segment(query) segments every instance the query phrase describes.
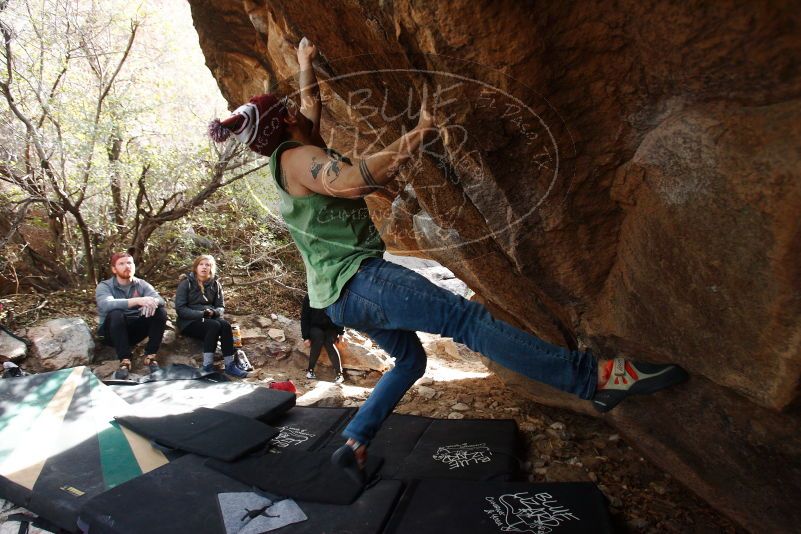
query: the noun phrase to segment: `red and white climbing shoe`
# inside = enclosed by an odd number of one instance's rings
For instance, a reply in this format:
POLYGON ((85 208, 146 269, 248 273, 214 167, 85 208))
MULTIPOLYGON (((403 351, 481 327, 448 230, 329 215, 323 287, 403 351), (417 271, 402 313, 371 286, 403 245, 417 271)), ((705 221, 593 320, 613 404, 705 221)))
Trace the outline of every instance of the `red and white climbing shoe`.
POLYGON ((688 374, 680 367, 673 364, 654 364, 629 360, 622 358, 616 358, 606 362, 603 369, 603 375, 606 380, 603 384, 599 384, 592 402, 597 411, 606 412, 612 409, 629 395, 647 395, 687 380, 688 374))

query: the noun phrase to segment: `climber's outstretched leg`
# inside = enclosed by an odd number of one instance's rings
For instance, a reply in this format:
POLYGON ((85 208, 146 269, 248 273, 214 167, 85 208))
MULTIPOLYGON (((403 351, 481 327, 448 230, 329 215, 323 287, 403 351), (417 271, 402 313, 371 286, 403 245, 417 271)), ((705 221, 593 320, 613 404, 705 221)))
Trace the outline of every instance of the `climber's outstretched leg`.
MULTIPOLYGON (((652 393, 686 379, 686 373, 678 366, 629 361, 627 366, 622 359, 603 361, 601 368, 590 352, 574 351, 545 342, 537 337, 494 318, 481 304, 470 301, 439 287, 412 270, 380 259, 371 259, 362 263, 357 273, 346 286, 337 302, 328 307, 327 312, 334 322, 370 333, 370 330, 424 331, 450 337, 509 369, 584 399, 594 399, 594 406, 600 411, 608 411, 628 395, 652 393)), ((358 440, 364 443, 373 436, 364 434, 358 440)), ((397 400, 386 411, 387 416, 397 400)))
POLYGON ((422 331, 450 337, 509 369, 585 399, 591 399, 595 392, 598 377, 596 360, 590 353, 575 351, 547 343, 535 336, 494 318, 480 303, 472 302, 435 285, 414 271, 380 259, 373 259, 363 262, 358 272, 345 287, 338 301, 326 309, 333 322, 364 331, 368 329, 422 331))

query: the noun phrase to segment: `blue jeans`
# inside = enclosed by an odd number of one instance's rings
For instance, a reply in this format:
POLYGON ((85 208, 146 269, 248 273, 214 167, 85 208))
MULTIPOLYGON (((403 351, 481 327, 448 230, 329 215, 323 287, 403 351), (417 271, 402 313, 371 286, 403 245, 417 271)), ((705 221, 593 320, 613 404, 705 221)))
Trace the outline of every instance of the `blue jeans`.
POLYGON ((449 337, 511 370, 585 399, 590 399, 594 395, 597 379, 597 364, 592 354, 573 351, 553 345, 493 317, 481 304, 470 301, 437 286, 412 270, 377 258, 363 261, 358 271, 344 287, 338 300, 325 309, 334 323, 361 331, 368 335, 395 360, 395 367, 381 378, 370 396, 344 431, 343 436, 368 444, 404 394, 426 371, 426 354, 415 332, 422 331, 449 337))

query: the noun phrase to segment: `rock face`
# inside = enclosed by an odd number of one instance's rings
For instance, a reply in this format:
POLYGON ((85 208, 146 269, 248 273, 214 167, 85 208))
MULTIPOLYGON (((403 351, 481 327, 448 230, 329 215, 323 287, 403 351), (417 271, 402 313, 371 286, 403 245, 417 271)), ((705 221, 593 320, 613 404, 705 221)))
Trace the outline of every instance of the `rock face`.
MULTIPOLYGON (((240 324, 244 349, 253 365, 260 367, 269 364, 270 360, 288 358, 300 369, 305 369, 308 365, 308 357, 309 349, 304 346, 301 335, 300 322, 278 314, 271 324, 278 324, 281 328, 264 328, 257 326, 262 317, 242 316, 238 317, 230 316, 230 320, 240 324)), ((391 361, 385 352, 374 346, 370 340, 351 330, 347 330, 343 341, 339 346, 342 364, 345 369, 351 370, 384 372, 391 367, 391 361)), ((324 347, 317 364, 331 366, 324 347)))
MULTIPOLYGON (((386 371, 392 367, 392 362, 388 355, 376 345, 368 338, 353 330, 346 330, 343 341, 338 347, 343 368, 364 371, 369 371, 373 370, 382 372, 386 371)), ((320 361, 326 361, 330 366, 330 361, 327 356, 325 349, 322 350, 320 361)))
POLYGON ((341 407, 344 402, 344 398, 341 387, 335 384, 328 382, 318 382, 314 388, 295 400, 297 406, 337 407, 341 407))
MULTIPOLYGON (((801 224, 801 23, 794 3, 744 3, 726 6, 697 2, 625 2, 612 9, 602 2, 538 4, 464 1, 428 4, 408 1, 344 3, 247 0, 190 0, 201 46, 231 108, 268 88, 296 89, 294 47, 305 34, 321 52, 315 65, 325 98, 324 139, 351 157, 384 145, 415 124, 417 103, 424 90, 434 102, 442 139, 428 146, 420 164, 404 169, 401 185, 369 197, 372 215, 390 248, 436 259, 468 284, 497 314, 553 342, 605 354, 631 354, 647 360, 679 362, 694 378, 675 393, 621 408, 607 417, 620 431, 641 441, 644 453, 740 523, 755 532, 792 530, 800 521, 801 482, 798 385, 801 378, 801 224)), ((586 411, 586 404, 526 384, 526 394, 586 411)))
POLYGON ((0 331, 0 360, 5 361, 18 361, 24 358, 27 352, 27 347, 25 343, 11 336, 4 331, 0 331))
POLYGON ((43 325, 28 329, 27 336, 33 343, 36 359, 33 365, 38 371, 45 372, 83 365, 90 363, 92 351, 94 350, 94 342, 88 326, 82 318, 62 318, 49 321, 43 325))

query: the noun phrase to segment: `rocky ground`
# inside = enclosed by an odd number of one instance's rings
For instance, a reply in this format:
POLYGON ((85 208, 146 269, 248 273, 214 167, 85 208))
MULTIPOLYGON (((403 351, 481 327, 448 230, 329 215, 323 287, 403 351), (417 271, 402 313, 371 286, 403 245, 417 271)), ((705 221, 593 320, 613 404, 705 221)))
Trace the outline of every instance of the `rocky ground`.
MULTIPOLYGON (((511 418, 516 420, 524 442, 520 460, 531 482, 594 481, 607 497, 615 522, 623 532, 644 533, 739 533, 744 532, 688 491, 681 483, 643 459, 634 447, 602 421, 521 400, 484 366, 476 354, 450 340, 421 334, 429 359, 427 373, 402 400, 396 410, 400 413, 446 418, 511 418)), ((383 361, 377 348, 356 332, 348 331, 345 345, 347 380, 341 387, 332 383, 334 373, 324 356, 317 368, 318 380, 307 380, 304 375, 306 360, 296 320, 277 313, 262 315, 249 313, 244 304, 232 308, 246 313, 236 318, 242 325, 248 354, 257 369, 247 381, 266 385, 273 381, 291 380, 297 388, 299 405, 358 406, 367 396, 382 374, 372 368, 380 367, 383 361)), ((168 331, 163 350, 163 363, 199 364, 199 346, 168 331)), ((43 315, 41 319, 61 316, 67 307, 64 302, 90 301, 91 297, 81 294, 62 302, 59 296, 50 296, 51 310, 44 306, 34 313, 43 315)), ((100 378, 108 378, 116 368, 116 361, 101 359, 110 357, 108 349, 100 349, 91 365, 100 378)), ((292 307, 287 305, 276 312, 292 313, 292 307)), ((91 329, 92 315, 83 314, 91 329)), ((22 365, 35 365, 30 356, 22 365)), ((144 372, 135 367, 142 363, 136 360, 134 372, 144 372)))

